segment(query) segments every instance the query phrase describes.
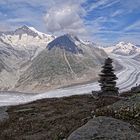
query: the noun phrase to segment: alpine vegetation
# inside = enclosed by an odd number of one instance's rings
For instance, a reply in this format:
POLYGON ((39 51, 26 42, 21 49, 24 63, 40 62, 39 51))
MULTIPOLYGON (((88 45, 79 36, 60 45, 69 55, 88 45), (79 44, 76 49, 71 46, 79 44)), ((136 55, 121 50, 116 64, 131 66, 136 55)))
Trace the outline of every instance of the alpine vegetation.
POLYGON ((107 58, 105 61, 105 63, 103 67, 102 68, 101 74, 99 74, 100 78, 100 80, 98 82, 100 83, 101 91, 101 95, 118 95, 118 88, 116 86, 116 80, 118 79, 114 73, 114 71, 112 63, 113 62, 111 58, 107 58))

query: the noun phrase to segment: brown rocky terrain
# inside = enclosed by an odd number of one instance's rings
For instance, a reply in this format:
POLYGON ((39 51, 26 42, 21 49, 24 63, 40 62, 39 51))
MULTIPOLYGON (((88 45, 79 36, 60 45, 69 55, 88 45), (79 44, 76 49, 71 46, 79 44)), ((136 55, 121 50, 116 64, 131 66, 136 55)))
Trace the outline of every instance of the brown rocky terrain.
MULTIPOLYGON (((69 136, 71 136, 75 131, 79 130, 78 128, 85 125, 88 121, 89 127, 96 131, 91 131, 94 133, 97 131, 96 135, 92 135, 92 139, 105 140, 117 140, 114 138, 118 137, 118 140, 128 139, 133 137, 136 140, 140 139, 139 138, 140 126, 140 96, 139 94, 133 95, 135 96, 125 98, 121 97, 118 98, 114 97, 109 97, 95 98, 91 94, 87 95, 81 95, 68 97, 48 99, 39 100, 34 102, 22 105, 15 106, 9 107, 2 107, 0 111, 1 111, 2 117, 0 120, 0 140, 62 140, 67 138, 71 140, 69 136), (97 125, 96 129, 89 123, 93 121, 97 125), (105 117, 97 117, 99 116, 107 116, 105 117), (98 136, 102 133, 102 137, 98 136), (123 131, 126 135, 123 135, 123 131), (118 130, 117 134, 115 132, 118 130), (131 134, 132 137, 129 137, 131 134), (106 129, 106 131, 102 130, 106 129), (123 130, 122 132, 119 131, 123 130)), ((89 132, 87 131, 88 137, 91 133, 89 132)), ((88 140, 83 137, 83 140, 88 140)), ((83 132, 82 135, 85 136, 83 132)), ((86 129, 90 130, 89 128, 86 129)))

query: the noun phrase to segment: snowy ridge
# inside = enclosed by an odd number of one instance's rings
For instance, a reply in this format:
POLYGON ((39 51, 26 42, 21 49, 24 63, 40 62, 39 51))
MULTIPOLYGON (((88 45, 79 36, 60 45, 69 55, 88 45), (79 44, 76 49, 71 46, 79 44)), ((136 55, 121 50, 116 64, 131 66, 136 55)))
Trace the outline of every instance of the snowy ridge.
POLYGON ((44 38, 44 37, 47 38, 55 38, 51 35, 40 32, 33 27, 28 27, 28 28, 36 33, 41 37, 44 38))
POLYGON ((39 51, 39 52, 46 47, 48 43, 52 41, 55 37, 54 36, 43 33, 40 32, 35 29, 36 28, 26 26, 22 26, 22 27, 17 29, 14 31, 8 32, 4 32, 0 33, 0 40, 4 43, 9 45, 15 49, 18 50, 31 51, 29 50, 35 51, 39 51))
POLYGON ((109 53, 111 53, 123 55, 130 55, 138 53, 140 53, 140 48, 139 48, 133 44, 131 43, 120 42, 116 45, 111 47, 104 48, 105 51, 109 53))

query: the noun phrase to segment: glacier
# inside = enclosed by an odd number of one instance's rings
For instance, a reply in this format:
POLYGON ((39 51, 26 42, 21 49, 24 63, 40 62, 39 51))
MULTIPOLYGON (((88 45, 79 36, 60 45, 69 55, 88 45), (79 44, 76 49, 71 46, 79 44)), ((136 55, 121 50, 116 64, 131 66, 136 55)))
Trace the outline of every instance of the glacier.
MULTIPOLYGON (((93 83, 81 85, 73 86, 70 87, 57 89, 42 93, 31 94, 25 93, 20 93, 20 94, 16 92, 9 93, 7 92, 1 92, 0 95, 0 106, 3 106, 16 105, 31 102, 39 99, 48 98, 53 98, 64 97, 73 95, 88 94, 92 92, 90 91, 95 91, 100 90, 100 88, 98 82, 95 82, 93 83)), ((133 87, 138 83, 140 83, 140 62, 137 62, 139 61, 133 59, 137 54, 132 55, 128 56, 124 56, 115 54, 110 53, 112 54, 109 54, 111 58, 118 61, 123 67, 124 68, 116 73, 118 77, 117 86, 119 87, 120 91, 121 92, 129 90, 133 87)))

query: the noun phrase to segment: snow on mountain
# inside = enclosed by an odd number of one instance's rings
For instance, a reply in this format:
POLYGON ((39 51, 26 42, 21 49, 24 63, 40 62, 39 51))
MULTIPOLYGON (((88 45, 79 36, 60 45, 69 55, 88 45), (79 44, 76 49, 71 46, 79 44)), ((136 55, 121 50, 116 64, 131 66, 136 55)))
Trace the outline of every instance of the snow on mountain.
POLYGON ((109 53, 113 53, 121 55, 130 55, 138 53, 140 53, 140 48, 139 48, 133 44, 131 43, 120 42, 116 45, 111 47, 104 48, 105 51, 109 53))
POLYGON ((32 60, 40 52, 44 49, 46 48, 47 44, 53 40, 55 38, 51 35, 46 34, 38 31, 32 27, 24 26, 22 26, 14 31, 0 32, 0 89, 6 90, 9 89, 13 88, 23 71, 25 71, 32 62, 32 60))
POLYGON ((8 32, 10 31, 6 32, 1 32, 0 34, 0 38, 2 42, 10 45, 15 49, 18 50, 23 50, 32 54, 33 56, 35 52, 37 55, 39 52, 45 48, 48 43, 52 41, 55 37, 54 36, 43 33, 40 32, 35 29, 36 28, 25 26, 23 26, 19 28, 14 31, 8 32))

